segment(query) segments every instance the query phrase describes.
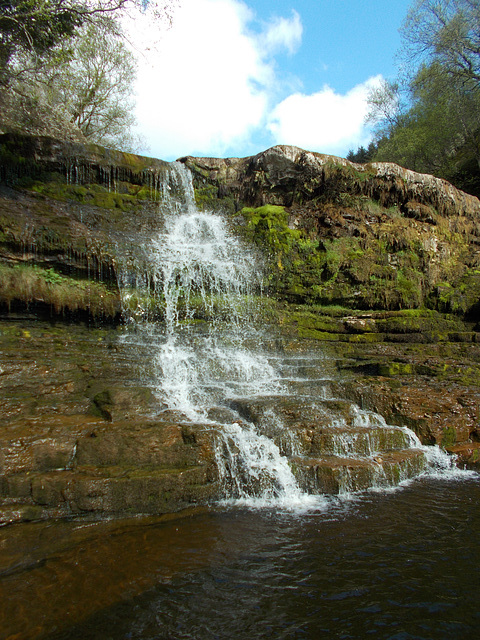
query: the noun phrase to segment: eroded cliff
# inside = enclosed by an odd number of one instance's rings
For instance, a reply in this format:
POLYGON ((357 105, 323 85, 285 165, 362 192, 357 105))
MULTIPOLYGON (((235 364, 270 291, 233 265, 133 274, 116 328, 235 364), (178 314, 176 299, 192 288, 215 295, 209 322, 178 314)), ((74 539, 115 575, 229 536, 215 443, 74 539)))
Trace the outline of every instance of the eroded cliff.
MULTIPOLYGON (((158 211, 167 162, 91 147, 60 143, 51 139, 2 136, 0 142, 0 307, 2 313, 0 387, 6 399, 0 419, 0 522, 82 514, 154 513, 171 511, 220 496, 210 430, 203 424, 188 425, 173 412, 157 417, 151 406, 157 402, 143 378, 151 356, 120 340, 114 324, 121 322, 121 276, 139 267, 137 250, 159 224, 158 211), (39 316, 53 320, 115 321, 108 330, 39 323, 39 316)), ((413 173, 391 164, 356 165, 342 159, 283 146, 243 159, 181 158, 192 173, 198 207, 224 211, 232 226, 264 256, 267 297, 259 301, 259 319, 275 325, 277 347, 286 353, 322 351, 334 363, 339 392, 364 408, 380 412, 391 424, 412 427, 424 443, 435 443, 459 454, 461 464, 478 465, 480 457, 479 411, 480 201, 433 177, 413 173)))

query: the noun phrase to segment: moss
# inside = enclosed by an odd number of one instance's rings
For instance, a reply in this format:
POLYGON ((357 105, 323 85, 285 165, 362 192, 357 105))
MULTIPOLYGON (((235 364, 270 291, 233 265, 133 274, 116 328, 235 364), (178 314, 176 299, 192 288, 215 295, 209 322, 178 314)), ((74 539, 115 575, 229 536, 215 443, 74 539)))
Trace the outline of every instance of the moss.
POLYGON ((215 208, 218 192, 218 188, 214 185, 208 184, 195 189, 194 193, 195 195, 195 200, 198 208, 202 210, 215 208))
POLYGON ((52 269, 43 269, 37 266, 25 265, 10 266, 0 265, 0 303, 10 308, 13 302, 20 302, 28 306, 34 303, 42 303, 50 306, 55 313, 62 314, 67 310, 71 312, 82 310, 87 311, 94 317, 102 316, 113 317, 119 313, 119 296, 117 291, 112 291, 103 284, 66 277, 56 272, 52 269))
POLYGON ((302 329, 313 329, 320 332, 345 333, 343 322, 332 317, 327 317, 304 311, 305 312, 294 312, 289 315, 289 322, 297 326, 302 329))
POLYGON ((447 448, 452 447, 456 444, 457 440, 457 436, 456 429, 452 426, 448 426, 450 427, 445 428, 442 435, 442 439, 441 443, 443 448, 447 448))
POLYGON ((124 211, 129 211, 141 206, 143 201, 155 201, 158 197, 154 189, 147 186, 132 185, 124 182, 117 182, 117 191, 113 191, 100 184, 68 184, 63 176, 58 179, 46 181, 28 180, 28 184, 24 183, 24 187, 29 190, 56 200, 65 201, 74 201, 79 203, 92 205, 110 210, 117 209, 124 211))
POLYGON ((246 226, 247 234, 255 241, 277 256, 280 256, 291 248, 295 241, 301 237, 301 232, 289 228, 288 223, 288 214, 283 206, 271 205, 266 205, 256 208, 243 208, 240 213, 246 220, 246 226))
POLYGON ((480 269, 467 269, 457 281, 453 283, 447 282, 441 282, 437 285, 434 298, 440 310, 455 313, 470 314, 480 305, 480 269))
POLYGON ((414 367, 412 363, 390 362, 391 363, 379 364, 379 375, 384 376, 390 377, 394 376, 413 375, 415 372, 414 367))
POLYGON ((365 333, 348 336, 348 341, 352 343, 356 343, 373 344, 383 342, 385 339, 385 335, 378 333, 369 333, 367 332, 365 333))
POLYGON ((301 338, 305 338, 322 341, 339 341, 346 338, 340 334, 331 333, 331 332, 320 331, 315 329, 304 327, 299 327, 297 330, 298 336, 301 338))

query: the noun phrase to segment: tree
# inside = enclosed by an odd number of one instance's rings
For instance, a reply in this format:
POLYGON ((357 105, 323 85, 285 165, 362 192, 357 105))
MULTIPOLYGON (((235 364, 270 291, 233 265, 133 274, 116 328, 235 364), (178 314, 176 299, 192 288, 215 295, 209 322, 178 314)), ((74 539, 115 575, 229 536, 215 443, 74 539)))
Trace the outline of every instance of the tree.
POLYGON ((480 182, 480 0, 416 0, 401 29, 404 40, 402 78, 394 83, 386 82, 369 96, 370 109, 369 120, 375 124, 377 148, 374 160, 395 162, 413 170, 434 174, 452 181, 462 188, 467 188, 477 195, 480 182))
POLYGON ((364 164, 370 162, 374 157, 377 151, 377 146, 374 142, 370 142, 367 148, 360 146, 356 152, 350 150, 347 155, 347 159, 352 162, 364 164))
MULTIPOLYGON (((132 8, 140 8, 151 13, 153 17, 171 17, 171 11, 177 0, 0 0, 0 84, 8 85, 11 79, 11 65, 17 55, 28 54, 41 64, 56 46, 77 34, 79 28, 86 23, 91 23, 108 16, 117 17, 132 8)), ((119 35, 122 32, 118 20, 116 24, 119 35)), ((18 67, 13 77, 18 77, 18 67)))
POLYGON ((134 122, 132 93, 135 74, 135 58, 126 46, 120 18, 124 19, 130 10, 149 10, 154 18, 170 19, 177 0, 13 0, 9 2, 0 0, 0 88, 0 128, 82 141, 88 140, 108 146, 122 147, 134 151, 136 144, 130 130, 134 122))
POLYGON ((410 106, 397 114, 396 120, 380 126, 378 130, 378 148, 374 160, 385 161, 392 161, 414 170, 433 174, 449 179, 455 174, 458 150, 471 155, 480 166, 480 150, 478 144, 478 132, 480 128, 480 90, 476 88, 467 90, 460 81, 455 82, 442 73, 439 63, 434 63, 428 66, 421 66, 409 87, 410 106))
POLYGON ((50 2, 27 0, 0 0, 0 83, 4 85, 8 84, 10 80, 9 68, 12 60, 18 52, 26 52, 36 56, 43 56, 64 38, 73 36, 77 27, 81 24, 82 18, 73 8, 72 3, 66 3, 62 0, 54 0, 50 2))
POLYGON ((411 63, 419 60, 428 64, 434 62, 440 65, 437 69, 441 69, 443 73, 465 83, 473 82, 476 84, 480 83, 480 2, 476 0, 417 0, 409 12, 401 30, 404 41, 404 55, 407 62, 411 63))
POLYGON ((129 132, 135 120, 132 114, 134 107, 132 92, 136 69, 134 56, 117 36, 110 20, 86 24, 72 44, 71 59, 59 66, 53 65, 46 70, 45 80, 47 100, 54 105, 60 106, 69 122, 78 128, 85 138, 102 145, 132 149, 133 139, 129 132))

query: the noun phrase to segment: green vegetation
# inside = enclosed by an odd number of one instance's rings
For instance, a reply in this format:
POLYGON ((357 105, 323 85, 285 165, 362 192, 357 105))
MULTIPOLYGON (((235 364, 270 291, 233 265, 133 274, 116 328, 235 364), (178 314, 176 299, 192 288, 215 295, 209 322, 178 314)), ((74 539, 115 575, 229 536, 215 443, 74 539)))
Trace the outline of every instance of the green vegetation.
POLYGON ((133 85, 135 78, 135 58, 125 41, 122 20, 128 7, 150 12, 152 18, 168 16, 172 3, 168 0, 92 0, 44 0, 38 3, 27 0, 14 0, 1 3, 0 20, 0 128, 4 131, 20 131, 40 135, 51 135, 60 139, 93 141, 104 145, 135 149, 140 141, 130 130, 135 121, 133 117, 133 85))
POLYGON ((480 50, 478 46, 478 36, 480 25, 480 5, 470 0, 439 0, 438 2, 422 1, 413 3, 401 31, 403 38, 403 54, 401 79, 397 81, 386 81, 370 93, 370 119, 376 126, 376 139, 366 150, 362 146, 355 154, 352 150, 347 157, 356 162, 387 161, 424 173, 430 173, 448 180, 460 188, 475 195, 480 195, 480 50))
POLYGON ((420 222, 404 217, 397 207, 383 208, 379 202, 368 198, 351 196, 348 208, 324 202, 314 215, 337 219, 342 232, 340 237, 322 236, 305 216, 301 220, 302 228, 290 228, 289 223, 289 212, 283 207, 271 205, 242 209, 236 218, 237 228, 245 237, 258 245, 267 257, 267 285, 271 294, 292 302, 329 305, 340 304, 353 309, 415 309, 423 307, 438 308, 442 311, 465 313, 474 307, 478 298, 480 280, 475 272, 462 274, 462 257, 465 251, 465 238, 463 234, 453 233, 432 207, 423 205, 411 211, 419 211, 420 222), (349 236, 344 216, 356 216, 360 212, 359 221, 372 214, 378 221, 369 223, 368 234, 361 231, 349 236), (430 266, 441 243, 444 248, 445 257, 430 277, 430 266), (443 287, 442 282, 459 282, 459 286, 443 287), (427 218, 431 225, 421 224, 427 218))
MULTIPOLYGON (((417 309, 397 311, 368 311, 348 309, 337 306, 308 304, 300 305, 275 303, 270 305, 268 313, 261 316, 265 321, 279 325, 286 334, 323 341, 349 343, 353 344, 358 343, 371 344, 387 341, 398 343, 426 343, 473 342, 476 334, 457 316, 426 309, 417 309)), ((394 375, 408 373, 403 367, 393 364, 391 369, 385 369, 381 375, 394 375)), ((443 370, 438 370, 435 375, 442 375, 443 370)), ((468 372, 462 371, 462 377, 468 372)))
POLYGON ((19 302, 28 305, 41 303, 50 306, 56 314, 61 314, 66 311, 75 312, 81 310, 87 311, 94 317, 106 316, 114 318, 119 312, 119 299, 118 292, 108 289, 104 284, 100 283, 66 277, 51 269, 45 269, 37 266, 25 265, 8 266, 0 264, 0 303, 10 308, 13 302, 19 302))
POLYGON ((147 186, 136 185, 119 182, 116 186, 118 190, 114 192, 99 184, 86 184, 82 185, 68 184, 62 176, 58 176, 58 179, 45 181, 27 179, 19 180, 17 185, 26 187, 30 190, 58 200, 72 200, 79 203, 88 204, 111 210, 116 209, 123 211, 130 211, 135 209, 146 200, 155 200, 157 196, 154 190, 147 186))
POLYGON ((443 431, 442 444, 442 448, 447 448, 451 447, 455 445, 457 441, 457 436, 455 427, 449 426, 443 431))

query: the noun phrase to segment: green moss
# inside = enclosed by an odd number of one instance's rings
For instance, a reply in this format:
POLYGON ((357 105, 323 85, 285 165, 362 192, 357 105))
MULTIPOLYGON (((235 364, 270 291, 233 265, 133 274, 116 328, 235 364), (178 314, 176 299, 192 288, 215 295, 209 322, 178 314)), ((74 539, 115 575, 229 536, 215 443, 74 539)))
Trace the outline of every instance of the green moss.
POLYGON ((365 332, 367 333, 356 334, 348 336, 348 341, 352 343, 356 343, 373 344, 383 342, 385 339, 385 335, 378 333, 373 333, 365 332))
POLYGON ((275 255, 278 259, 278 264, 281 265, 281 256, 292 248, 292 245, 303 235, 297 230, 288 228, 288 214, 283 206, 269 205, 265 205, 258 208, 243 208, 240 213, 246 220, 247 235, 259 244, 264 246, 267 250, 275 255))
POLYGON ((27 305, 40 302, 51 306, 55 313, 60 314, 67 310, 71 311, 86 310, 93 316, 108 316, 113 317, 119 313, 119 299, 118 292, 110 290, 104 284, 71 278, 62 275, 51 269, 43 269, 37 266, 25 265, 10 266, 0 265, 0 302, 9 308, 13 302, 20 302, 27 305))
POLYGON ((452 426, 446 428, 443 432, 442 437, 442 447, 447 448, 452 447, 456 444, 457 438, 456 429, 452 426))
POLYGON ((148 186, 131 185, 127 183, 117 183, 118 191, 112 191, 99 184, 87 184, 83 185, 67 184, 64 177, 60 179, 46 181, 30 180, 24 186, 34 192, 56 200, 65 201, 74 201, 79 203, 92 205, 110 210, 118 209, 122 211, 129 211, 141 206, 144 201, 154 201, 158 198, 156 192, 148 186))
POLYGON ((195 189, 194 193, 195 195, 195 200, 198 208, 202 210, 209 208, 214 208, 217 200, 218 188, 214 185, 208 184, 195 189))
POLYGON ((391 363, 379 364, 379 375, 386 376, 390 377, 394 376, 413 375, 415 372, 414 367, 412 363, 390 362, 391 363))
POLYGON ((299 337, 322 341, 339 341, 346 338, 343 336, 342 338, 341 334, 337 334, 329 332, 322 331, 310 328, 304 327, 300 327, 296 330, 299 337))
POLYGON ((440 310, 455 313, 468 313, 478 306, 480 301, 480 270, 476 269, 467 269, 456 283, 442 282, 437 285, 436 291, 434 296, 440 310))

